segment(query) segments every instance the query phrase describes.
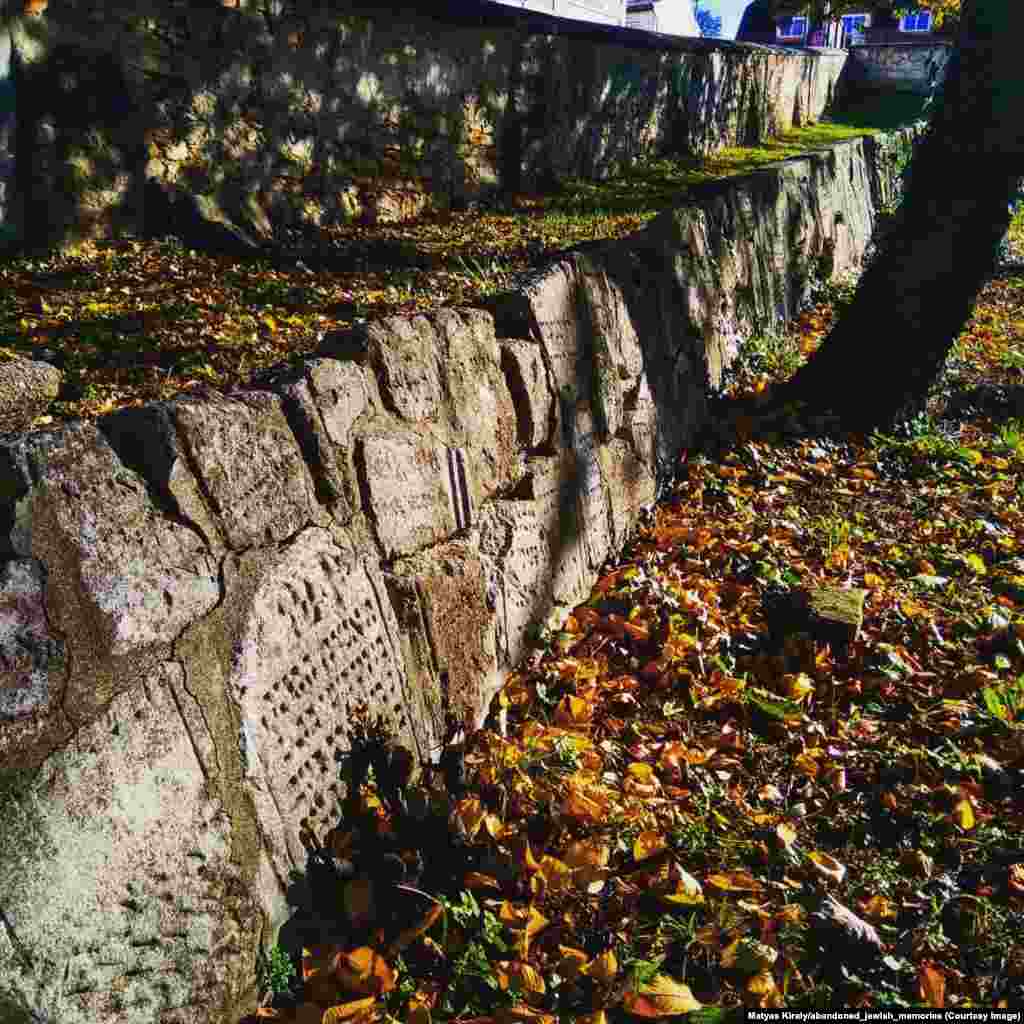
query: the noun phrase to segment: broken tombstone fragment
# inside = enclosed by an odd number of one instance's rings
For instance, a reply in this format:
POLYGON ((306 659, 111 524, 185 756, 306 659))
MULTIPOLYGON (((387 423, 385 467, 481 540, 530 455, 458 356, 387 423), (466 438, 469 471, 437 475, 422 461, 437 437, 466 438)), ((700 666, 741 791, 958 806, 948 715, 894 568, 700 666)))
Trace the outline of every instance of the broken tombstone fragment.
POLYGON ((763 611, 768 625, 771 644, 776 649, 781 648, 787 636, 806 633, 818 644, 829 644, 834 653, 843 653, 856 638, 863 621, 863 607, 867 591, 863 589, 827 587, 811 589, 786 591, 775 589, 766 593, 763 600, 763 611))

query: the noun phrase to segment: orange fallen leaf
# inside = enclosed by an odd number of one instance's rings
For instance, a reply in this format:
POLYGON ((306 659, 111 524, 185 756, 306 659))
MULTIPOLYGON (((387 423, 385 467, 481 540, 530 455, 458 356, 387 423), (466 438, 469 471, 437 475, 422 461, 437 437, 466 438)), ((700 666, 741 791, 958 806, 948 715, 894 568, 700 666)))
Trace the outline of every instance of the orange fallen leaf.
POLYGON ((696 1000, 688 986, 664 974, 659 974, 638 990, 625 993, 622 1004, 624 1009, 632 1015, 647 1018, 655 1018, 667 1016, 676 1016, 702 1009, 703 1004, 696 1000))
POLYGON ((919 996, 926 1006, 937 1008, 943 1008, 945 1003, 946 974, 930 961, 925 961, 919 964, 917 978, 919 996))

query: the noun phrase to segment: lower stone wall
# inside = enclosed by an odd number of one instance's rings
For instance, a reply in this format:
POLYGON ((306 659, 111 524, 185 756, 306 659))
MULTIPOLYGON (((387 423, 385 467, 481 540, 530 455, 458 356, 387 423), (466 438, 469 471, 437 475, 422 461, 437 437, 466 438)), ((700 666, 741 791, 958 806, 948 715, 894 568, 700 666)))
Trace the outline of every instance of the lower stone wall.
POLYGON ((0 438, 0 1016, 19 1024, 49 1013, 63 1024, 232 1024, 255 1005, 254 958, 288 920, 291 872, 307 866, 299 825, 306 818, 320 835, 336 822, 343 789, 337 770, 357 702, 384 716, 421 762, 437 756, 447 712, 482 721, 501 682, 528 650, 531 630, 584 600, 606 559, 615 554, 705 418, 705 397, 753 329, 791 316, 815 277, 856 265, 869 240, 877 206, 896 188, 898 157, 910 147, 917 128, 879 139, 860 139, 708 187, 631 238, 568 254, 491 307, 386 319, 325 338, 318 354, 295 369, 276 368, 230 395, 199 391, 88 422, 0 438))

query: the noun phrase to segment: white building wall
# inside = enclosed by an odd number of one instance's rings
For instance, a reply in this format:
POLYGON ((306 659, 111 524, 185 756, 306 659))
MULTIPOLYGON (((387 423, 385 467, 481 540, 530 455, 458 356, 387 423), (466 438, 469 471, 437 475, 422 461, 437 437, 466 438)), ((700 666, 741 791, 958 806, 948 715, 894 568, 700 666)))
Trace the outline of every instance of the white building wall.
POLYGON ((625 25, 625 14, 626 0, 496 0, 509 6, 538 11, 559 16, 604 24, 625 25))
POLYGON ((697 37, 701 35, 694 11, 692 0, 654 0, 653 10, 640 10, 626 13, 626 24, 630 27, 640 28, 665 34, 697 37))

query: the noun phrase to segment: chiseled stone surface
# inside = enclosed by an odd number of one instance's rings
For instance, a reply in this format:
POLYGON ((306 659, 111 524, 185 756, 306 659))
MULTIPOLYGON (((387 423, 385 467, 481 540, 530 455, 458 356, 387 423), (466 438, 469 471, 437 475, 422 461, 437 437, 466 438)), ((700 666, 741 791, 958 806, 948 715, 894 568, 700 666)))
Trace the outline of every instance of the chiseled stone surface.
POLYGON ((440 541, 454 534, 466 516, 473 514, 469 506, 469 491, 465 483, 465 460, 459 460, 456 451, 410 433, 393 433, 386 435, 371 434, 360 439, 357 446, 357 463, 361 484, 367 495, 368 509, 385 557, 390 559, 440 541))
POLYGON ((345 524, 361 506, 352 458, 352 428, 361 416, 376 407, 365 368, 356 362, 327 358, 313 358, 305 361, 301 367, 274 370, 258 377, 258 385, 281 395, 283 411, 307 460, 313 479, 317 497, 337 521, 345 524))
POLYGON ((499 342, 501 353, 501 363, 514 404, 517 420, 517 436, 520 445, 528 449, 536 449, 548 443, 552 432, 554 409, 554 397, 548 379, 541 346, 535 341, 501 338, 499 342))
POLYGON ((388 410, 411 425, 435 421, 439 415, 442 392, 435 331, 426 316, 418 315, 411 317, 394 316, 382 319, 366 326, 365 331, 369 357, 378 380, 383 400, 388 410))
POLYGON ((470 468, 469 479, 475 505, 512 484, 521 473, 518 455, 516 413, 502 367, 492 315, 480 309, 441 309, 430 317, 435 331, 439 365, 442 369, 443 411, 450 432, 448 440, 451 446, 465 449, 470 468))
POLYGON ((53 754, 17 799, 0 799, 0 993, 0 1016, 5 1020, 44 1020, 70 1024, 201 1024, 220 1019, 225 1006, 251 985, 261 917, 234 856, 232 825, 221 803, 211 795, 197 752, 196 739, 209 743, 203 713, 181 683, 181 666, 165 662, 141 685, 116 697, 100 716, 78 730, 74 743, 53 754))
POLYGON ((220 598, 217 564, 196 530, 161 515, 151 502, 143 481, 120 461, 94 425, 77 420, 56 430, 0 440, 0 504, 8 523, 10 549, 20 557, 36 559, 45 569, 45 605, 50 631, 64 640, 70 671, 63 703, 70 716, 85 723, 117 693, 133 685, 144 671, 163 656, 184 627, 207 612, 220 598))
POLYGON ((318 509, 312 478, 283 411, 280 397, 268 392, 250 391, 223 396, 213 392, 198 398, 187 397, 170 402, 172 418, 224 532, 229 546, 234 550, 272 541, 281 541, 312 521, 318 509))
POLYGON ((43 414, 58 394, 63 376, 60 370, 46 362, 18 357, 0 365, 0 433, 27 430, 38 416, 43 414))
POLYGON ((252 578, 254 589, 227 585, 233 656, 227 689, 240 708, 245 786, 255 802, 260 827, 267 840, 275 873, 284 892, 292 868, 304 870, 306 855, 299 838, 299 821, 308 816, 320 835, 337 823, 344 787, 339 777, 339 758, 349 747, 348 729, 355 702, 362 701, 385 716, 402 740, 425 759, 439 740, 423 723, 430 721, 423 706, 424 695, 410 691, 398 641, 398 625, 379 569, 321 528, 310 527, 271 559, 256 553, 243 555, 229 575, 252 578))
POLYGON ((421 619, 428 643, 418 643, 417 649, 431 652, 432 665, 416 667, 418 676, 436 676, 442 699, 461 720, 468 712, 479 727, 500 684, 495 637, 496 611, 485 581, 485 567, 479 553, 471 543, 454 541, 420 555, 404 559, 395 566, 394 575, 405 582, 405 592, 415 589, 421 611, 421 619))
POLYGON ((617 437, 597 450, 611 508, 612 546, 615 551, 621 550, 634 524, 642 507, 652 505, 656 496, 656 481, 650 465, 640 458, 630 442, 617 437))
POLYGON ((61 637, 54 635, 47 622, 44 598, 44 578, 41 564, 33 559, 12 559, 0 567, 0 723, 30 715, 49 708, 62 691, 66 666, 66 649, 61 637))

